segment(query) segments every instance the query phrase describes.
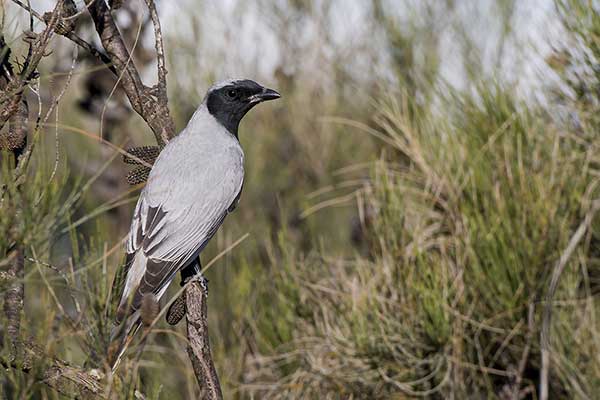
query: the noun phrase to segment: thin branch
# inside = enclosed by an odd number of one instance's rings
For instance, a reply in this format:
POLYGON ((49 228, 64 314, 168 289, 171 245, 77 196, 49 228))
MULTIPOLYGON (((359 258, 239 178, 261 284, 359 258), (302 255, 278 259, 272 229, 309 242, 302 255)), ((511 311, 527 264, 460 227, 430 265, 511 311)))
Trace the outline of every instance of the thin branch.
POLYGON ((104 1, 96 1, 88 8, 103 46, 116 69, 122 82, 122 86, 133 108, 146 122, 153 132, 158 143, 162 148, 175 134, 175 126, 166 102, 156 98, 152 89, 144 85, 115 23, 108 7, 104 1))
POLYGON ((11 348, 9 353, 12 361, 21 359, 21 347, 18 340, 20 335, 21 317, 23 308, 24 286, 23 282, 24 272, 24 256, 22 247, 17 247, 9 257, 12 261, 7 271, 7 280, 10 285, 4 296, 4 311, 7 323, 6 332, 9 339, 11 348))
MULTIPOLYGON (((117 75, 117 79, 113 86, 104 103, 100 117, 100 128, 99 135, 101 138, 105 136, 103 134, 104 118, 105 114, 109 104, 110 100, 119 87, 125 73, 124 71, 117 75)), ((144 22, 140 22, 137 31, 131 52, 127 61, 128 64, 132 62, 132 54, 135 50, 139 42, 142 30, 145 24, 144 22)))
POLYGON ((35 45, 32 46, 31 57, 27 58, 25 65, 20 75, 23 82, 26 82, 30 80, 37 69, 39 63, 46 54, 46 49, 50 42, 54 34, 54 30, 59 23, 62 10, 62 5, 63 1, 58 1, 50 15, 46 28, 41 33, 36 34, 35 45))
POLYGON ((26 373, 37 373, 39 377, 39 381, 43 383, 69 398, 100 399, 105 399, 104 390, 101 381, 103 377, 101 372, 97 370, 85 371, 81 368, 69 365, 67 362, 52 357, 46 354, 41 347, 32 342, 18 342, 18 346, 23 349, 23 362, 16 363, 14 360, 7 360, 0 358, 0 365, 5 368, 16 369, 26 373))
POLYGON ((119 31, 105 2, 103 1, 97 1, 89 7, 89 11, 101 40, 103 46, 106 51, 108 56, 117 70, 118 76, 122 76, 123 85, 131 102, 134 109, 139 113, 144 114, 143 96, 145 89, 138 72, 127 49, 119 31))
MULTIPOLYGON (((108 56, 100 51, 93 45, 87 42, 72 31, 71 31, 63 35, 88 52, 104 64, 105 64, 116 76, 117 72, 108 56)), ((34 10, 30 8, 19 0, 11 0, 13 2, 29 12, 38 20, 46 24, 46 20, 38 13, 34 10)), ((70 18, 68 17, 63 19, 70 18)))
POLYGON ((70 16, 63 18, 66 20, 70 20, 75 19, 86 12, 90 6, 94 3, 95 0, 91 0, 88 4, 84 1, 83 7, 81 11, 77 12, 70 16))
POLYGON ((167 73, 163 43, 162 31, 155 4, 153 0, 145 0, 149 10, 154 29, 155 41, 155 45, 157 57, 157 66, 158 84, 157 82, 159 100, 165 104, 168 103, 166 78, 167 73))
MULTIPOLYGON (((19 74, 13 73, 11 77, 6 77, 9 81, 3 89, 4 98, 0 102, 0 129, 11 116, 17 112, 23 96, 23 91, 34 77, 39 63, 46 54, 46 50, 54 33, 54 29, 59 21, 62 7, 62 1, 58 1, 51 14, 46 28, 39 34, 29 33, 32 35, 29 50, 22 69, 19 74)), ((9 64, 8 55, 1 60, 4 67, 9 64)), ((6 47, 3 38, 0 42, 1 47, 6 47)), ((7 69, 6 72, 12 72, 7 69)))

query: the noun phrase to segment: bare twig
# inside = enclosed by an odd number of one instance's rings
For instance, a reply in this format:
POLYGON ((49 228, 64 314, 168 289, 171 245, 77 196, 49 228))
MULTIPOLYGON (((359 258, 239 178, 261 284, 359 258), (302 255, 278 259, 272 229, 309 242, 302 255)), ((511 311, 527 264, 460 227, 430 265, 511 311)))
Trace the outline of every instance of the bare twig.
POLYGON ((157 67, 158 81, 157 85, 159 96, 159 101, 164 102, 165 106, 168 103, 166 77, 167 73, 163 43, 162 32, 160 22, 154 1, 152 0, 145 0, 149 10, 154 29, 155 39, 155 45, 157 56, 157 67))
POLYGON ((11 257, 12 261, 7 271, 7 279, 10 285, 4 296, 4 311, 7 322, 6 331, 10 344, 10 356, 13 361, 20 359, 21 354, 21 350, 18 339, 20 335, 21 316, 23 308, 24 286, 23 282, 24 272, 24 257, 22 247, 17 247, 14 251, 11 257))
MULTIPOLYGON (((50 16, 45 29, 39 34, 32 34, 29 50, 25 59, 22 70, 18 74, 12 71, 9 67, 8 53, 1 61, 5 75, 3 79, 9 82, 2 89, 3 96, 0 100, 0 130, 4 124, 8 120, 19 110, 23 94, 25 88, 34 77, 40 61, 47 54, 46 50, 54 33, 54 29, 59 21, 62 8, 62 1, 58 1, 50 16)), ((6 46, 3 39, 0 42, 0 47, 5 48, 6 46)))
MULTIPOLYGON (((87 42, 72 31, 63 34, 63 35, 88 52, 93 56, 106 65, 112 72, 116 74, 116 69, 112 65, 110 58, 99 50, 94 46, 87 42)), ((47 23, 43 16, 38 13, 19 0, 11 0, 16 4, 28 11, 37 19, 42 22, 47 23)))
POLYGON ((106 3, 102 1, 96 1, 89 9, 91 15, 103 46, 116 69, 124 90, 133 108, 146 122, 153 132, 158 143, 162 148, 175 134, 175 127, 167 105, 168 101, 161 93, 155 94, 152 89, 144 85, 115 23, 106 3))
POLYGON ((17 369, 27 373, 38 373, 39 380, 43 383, 69 398, 102 399, 106 398, 103 392, 103 386, 101 385, 102 373, 96 370, 85 371, 81 368, 72 366, 65 362, 47 355, 39 346, 31 342, 22 342, 18 341, 18 346, 23 349, 23 362, 16 363, 12 360, 0 359, 0 365, 5 368, 17 369), (44 368, 33 368, 44 365, 44 368))
POLYGON ((589 210, 586 214, 583 220, 571 238, 567 246, 554 267, 548 291, 545 298, 541 336, 541 349, 542 363, 540 371, 540 400, 547 400, 549 393, 548 384, 550 364, 550 353, 551 349, 550 338, 550 329, 552 313, 552 302, 558 285, 559 279, 567 264, 580 242, 589 228, 595 215, 600 208, 600 199, 593 201, 589 210))

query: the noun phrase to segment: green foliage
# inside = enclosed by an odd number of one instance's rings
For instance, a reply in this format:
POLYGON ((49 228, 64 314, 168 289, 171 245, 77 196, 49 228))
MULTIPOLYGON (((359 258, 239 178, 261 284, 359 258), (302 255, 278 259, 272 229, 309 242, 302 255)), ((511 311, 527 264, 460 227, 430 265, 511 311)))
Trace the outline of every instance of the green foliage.
MULTIPOLYGON (((273 358, 267 358, 261 365, 259 381, 268 388, 257 392, 273 398, 344 398, 382 398, 424 395, 464 398, 478 393, 486 398, 512 392, 518 375, 522 386, 535 389, 538 380, 541 301, 547 287, 549 271, 596 195, 596 167, 590 164, 598 139, 585 145, 553 124, 544 111, 515 101, 515 96, 495 85, 481 81, 475 94, 454 93, 451 102, 444 103, 442 115, 419 110, 406 96, 391 97, 380 104, 380 114, 376 117, 382 137, 389 143, 389 153, 373 166, 370 183, 363 189, 366 236, 371 237, 369 255, 346 260, 314 257, 298 260, 283 257, 276 259, 275 285, 268 288, 268 298, 280 300, 270 307, 280 316, 274 320, 269 314, 259 332, 280 332, 282 319, 290 321, 292 337, 277 341, 273 358)), ((570 391, 575 381, 591 394, 599 377, 596 362, 585 355, 599 350, 590 341, 580 352, 568 333, 575 325, 589 332, 596 330, 594 305, 597 300, 580 291, 585 277, 579 266, 598 261, 594 246, 588 242, 580 251, 562 281, 560 296, 568 305, 556 308, 557 322, 554 327, 556 359, 553 384, 556 394, 570 391), (588 302, 589 311, 577 304, 582 301, 588 302)), ((282 242, 283 255, 288 241, 282 242)))

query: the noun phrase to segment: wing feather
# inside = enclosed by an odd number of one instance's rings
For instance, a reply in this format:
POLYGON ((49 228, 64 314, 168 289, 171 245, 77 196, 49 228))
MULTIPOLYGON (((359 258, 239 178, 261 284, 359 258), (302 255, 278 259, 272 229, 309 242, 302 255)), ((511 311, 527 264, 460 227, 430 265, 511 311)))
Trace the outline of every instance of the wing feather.
POLYGON ((172 177, 160 175, 163 170, 170 172, 168 168, 162 168, 161 160, 170 159, 169 153, 177 152, 177 146, 168 146, 163 153, 169 150, 164 159, 161 154, 152 171, 147 185, 141 194, 136 207, 126 248, 129 254, 142 253, 146 265, 142 276, 127 276, 129 291, 124 291, 120 305, 130 303, 132 313, 139 308, 143 296, 148 293, 158 294, 173 278, 176 273, 195 258, 214 234, 228 213, 231 205, 239 195, 243 181, 243 154, 240 147, 235 145, 219 149, 213 149, 198 156, 203 165, 188 166, 180 171, 176 186, 172 181, 172 177))

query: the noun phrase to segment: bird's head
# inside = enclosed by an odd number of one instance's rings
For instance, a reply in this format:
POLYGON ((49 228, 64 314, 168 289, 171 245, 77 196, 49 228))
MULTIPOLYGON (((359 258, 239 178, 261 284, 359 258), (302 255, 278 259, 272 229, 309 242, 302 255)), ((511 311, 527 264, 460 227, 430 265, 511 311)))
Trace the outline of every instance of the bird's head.
POLYGON ((207 93, 205 100, 206 105, 211 115, 233 134, 237 137, 239 123, 246 113, 256 105, 264 101, 272 100, 280 98, 280 94, 274 90, 266 88, 251 80, 229 80, 217 84, 211 87, 207 93))

